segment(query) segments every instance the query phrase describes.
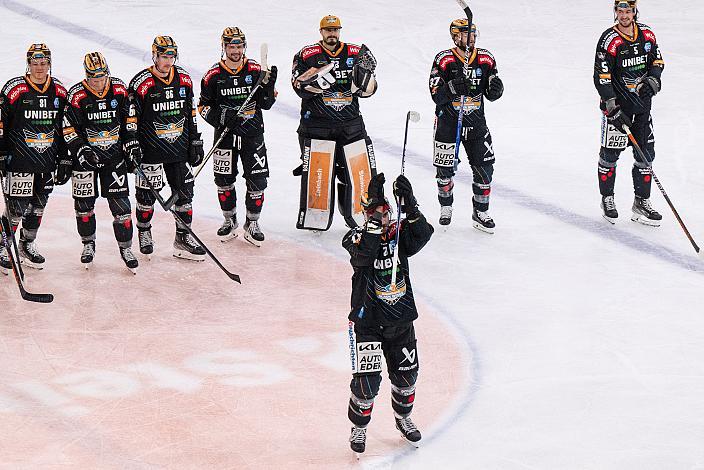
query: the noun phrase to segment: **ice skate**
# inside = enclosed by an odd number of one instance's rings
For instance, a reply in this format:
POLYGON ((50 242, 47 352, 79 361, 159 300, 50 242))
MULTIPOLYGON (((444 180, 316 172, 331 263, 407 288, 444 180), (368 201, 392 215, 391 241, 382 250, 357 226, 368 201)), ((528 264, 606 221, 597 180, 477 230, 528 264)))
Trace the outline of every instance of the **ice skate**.
POLYGON ((136 274, 137 269, 139 265, 138 261, 132 251, 130 247, 119 247, 120 255, 128 270, 134 274, 136 274))
POLYGON ((151 229, 138 229, 138 239, 140 248, 140 252, 150 258, 150 256, 153 252, 154 247, 151 233, 151 229))
POLYGON ((206 253, 204 249, 194 240, 190 233, 184 230, 177 229, 175 239, 173 245, 174 249, 173 256, 177 258, 186 259, 196 261, 204 261, 206 253))
POLYGON ((226 242, 237 237, 238 235, 236 231, 238 224, 237 219, 235 214, 232 218, 227 217, 221 226, 217 231, 217 234, 221 242, 226 242))
POLYGON ((614 225, 618 216, 618 212, 617 212, 613 195, 608 196, 602 196, 601 208, 603 212, 603 216, 605 220, 614 225))
POLYGON ((351 429, 351 434, 349 438, 350 447, 359 460, 359 454, 365 452, 366 444, 366 427, 353 426, 351 429))
POLYGON ((12 269, 11 263, 8 255, 4 246, 0 246, 0 273, 5 274, 3 275, 8 275, 10 270, 12 269))
POLYGON ((473 223, 474 228, 486 233, 493 234, 495 230, 495 224, 493 220, 490 215, 486 212, 478 211, 474 208, 472 217, 473 223))
POLYGON ((260 247, 265 238, 265 237, 260 228, 257 220, 253 220, 247 219, 243 227, 244 231, 244 239, 255 246, 260 247))
POLYGON ((401 418, 395 417, 396 428, 399 430, 406 441, 415 447, 419 446, 418 442, 420 441, 422 436, 420 432, 410 418, 410 417, 401 418))
POLYGON ((449 225, 451 222, 452 214, 452 210, 453 212, 452 206, 441 206, 441 210, 440 215, 439 224, 445 226, 449 225))
POLYGON ((28 241, 22 238, 21 237, 19 245, 19 252, 22 263, 29 267, 40 270, 44 268, 45 258, 37 251, 35 241, 28 241))
POLYGON ((87 271, 92 264, 94 260, 95 254, 95 241, 88 241, 84 242, 81 257, 81 262, 84 266, 87 271))
POLYGON ((636 196, 632 208, 633 213, 631 219, 632 221, 640 223, 644 225, 655 227, 659 227, 662 219, 662 215, 652 208, 649 198, 643 198, 636 196))

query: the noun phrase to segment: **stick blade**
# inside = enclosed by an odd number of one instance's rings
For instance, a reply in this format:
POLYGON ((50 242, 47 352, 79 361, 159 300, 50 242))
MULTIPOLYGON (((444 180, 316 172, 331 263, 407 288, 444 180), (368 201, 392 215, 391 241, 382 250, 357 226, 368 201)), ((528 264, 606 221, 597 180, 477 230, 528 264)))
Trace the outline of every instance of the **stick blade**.
POLYGON ((53 302, 54 298, 53 294, 41 294, 31 293, 24 291, 26 292, 22 292, 22 298, 27 301, 39 303, 49 303, 53 302))
POLYGON ((262 43, 260 47, 260 56, 261 66, 262 70, 267 70, 268 68, 268 44, 266 43, 262 43))
POLYGON ((414 111, 410 111, 409 110, 408 115, 410 121, 415 123, 419 122, 421 117, 419 112, 414 111))

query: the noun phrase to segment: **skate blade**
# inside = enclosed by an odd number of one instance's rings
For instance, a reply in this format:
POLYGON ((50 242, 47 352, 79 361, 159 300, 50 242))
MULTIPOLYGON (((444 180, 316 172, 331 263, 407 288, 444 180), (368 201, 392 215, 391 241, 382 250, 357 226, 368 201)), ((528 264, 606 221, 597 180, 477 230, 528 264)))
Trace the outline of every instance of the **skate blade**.
POLYGON ((612 218, 608 217, 604 214, 602 214, 602 217, 608 222, 613 225, 615 225, 617 219, 616 218, 612 218))
POLYGON ((253 245, 257 247, 261 247, 262 242, 257 240, 256 240, 247 233, 245 233, 244 238, 246 241, 253 245))
POLYGON ((444 226, 449 226, 451 222, 451 220, 449 219, 440 219, 439 221, 439 225, 444 226))
POLYGON ((132 268, 126 267, 127 270, 134 275, 138 274, 137 273, 137 268, 132 268))
POLYGON ((634 213, 633 214, 631 218, 631 221, 636 222, 645 226, 658 227, 662 224, 660 220, 654 220, 650 219, 643 215, 634 213))
POLYGON ((495 230, 494 228, 488 228, 477 222, 473 222, 473 227, 478 230, 485 233, 490 234, 494 234, 495 230))
POLYGON ((229 241, 238 237, 238 233, 233 230, 231 233, 225 236, 219 236, 221 242, 224 243, 228 242, 229 241))
POLYGON ((82 263, 86 271, 90 270, 92 267, 93 262, 88 262, 90 263, 82 263))
POLYGON ((401 435, 401 440, 405 442, 408 445, 416 449, 418 449, 420 446, 420 441, 413 442, 413 441, 408 440, 405 436, 401 435))
POLYGON ((205 260, 205 255, 198 255, 191 253, 186 250, 182 250, 176 249, 172 255, 177 258, 200 262, 205 260))
POLYGON ((41 264, 34 263, 25 258, 21 258, 20 260, 21 264, 27 267, 38 270, 43 270, 43 263, 41 264))

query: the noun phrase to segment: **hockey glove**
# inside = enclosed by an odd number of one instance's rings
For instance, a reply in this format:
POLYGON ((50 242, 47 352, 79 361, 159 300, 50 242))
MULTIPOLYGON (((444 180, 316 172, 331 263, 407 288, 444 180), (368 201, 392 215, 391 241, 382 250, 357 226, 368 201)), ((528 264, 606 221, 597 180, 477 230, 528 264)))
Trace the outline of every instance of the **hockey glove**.
POLYGON ((274 86, 277 79, 278 71, 277 67, 274 65, 272 65, 269 71, 265 72, 265 76, 262 81, 263 86, 264 85, 269 85, 272 87, 274 86))
POLYGON ((91 147, 87 145, 83 145, 78 149, 77 154, 77 159, 81 169, 84 171, 93 171, 99 169, 103 167, 102 163, 91 147))
POLYGON ((504 91, 504 86, 502 81, 497 75, 493 75, 489 77, 489 84, 488 88, 486 92, 486 96, 489 101, 495 101, 501 97, 504 91))
POLYGON ((237 127, 239 123, 239 113, 237 109, 227 107, 222 109, 222 112, 220 118, 220 130, 221 132, 226 128, 231 130, 237 127))
POLYGON ((359 67, 370 73, 374 73, 377 65, 377 60, 365 44, 363 44, 360 49, 358 55, 357 62, 355 63, 355 67, 359 67))
POLYGON ((197 167, 203 162, 204 156, 203 141, 200 133, 196 133, 196 139, 191 141, 189 149, 189 162, 192 167, 197 167))
POLYGON ((67 183, 71 177, 72 173, 72 169, 73 165, 71 159, 65 158, 58 162, 56 174, 54 180, 56 185, 62 185, 67 183))
POLYGON ((615 98, 611 98, 605 102, 606 110, 606 114, 608 123, 612 125, 619 131, 625 133, 624 126, 627 126, 628 128, 632 127, 632 122, 630 118, 622 111, 619 105, 615 103, 615 98))
POLYGON ((133 139, 126 142, 123 147, 124 152, 125 156, 126 168, 128 172, 132 173, 136 173, 137 166, 141 164, 143 156, 141 148, 137 139, 133 139))
POLYGON ((471 82, 467 78, 461 77, 463 78, 456 78, 448 82, 448 86, 449 90, 452 95, 458 95, 465 96, 469 95, 471 82))
POLYGON ((642 99, 646 99, 651 98, 659 92, 661 88, 661 83, 659 79, 655 77, 651 76, 647 76, 636 88, 637 93, 642 99))
POLYGON ((415 215, 418 211, 418 204, 413 192, 411 182, 403 175, 399 175, 393 185, 394 189, 394 194, 402 203, 401 210, 410 216, 410 214, 415 215))
POLYGON ((366 198, 363 198, 362 204, 366 212, 374 211, 378 207, 383 205, 386 203, 386 199, 384 195, 384 189, 385 177, 383 173, 379 173, 370 180, 367 191, 366 198))

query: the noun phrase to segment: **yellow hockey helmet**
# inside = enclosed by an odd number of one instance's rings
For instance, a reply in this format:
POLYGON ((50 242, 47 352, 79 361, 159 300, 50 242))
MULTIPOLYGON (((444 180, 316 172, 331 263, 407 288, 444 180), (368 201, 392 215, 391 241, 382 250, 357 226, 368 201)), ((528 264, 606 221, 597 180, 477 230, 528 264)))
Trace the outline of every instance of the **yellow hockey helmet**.
POLYGON ((170 56, 178 57, 178 48, 176 43, 171 36, 158 36, 154 38, 152 46, 152 55, 160 54, 170 56))
POLYGON ((51 63, 51 52, 47 45, 43 43, 34 43, 28 48, 26 56, 27 61, 28 65, 32 59, 48 59, 49 63, 51 63))
POLYGON ((84 58, 84 69, 87 78, 98 78, 105 77, 110 75, 110 71, 104 56, 98 51, 86 54, 84 58))
POLYGON ((229 44, 243 44, 246 46, 247 43, 245 33, 238 27, 228 27, 223 30, 221 37, 223 47, 229 44))

